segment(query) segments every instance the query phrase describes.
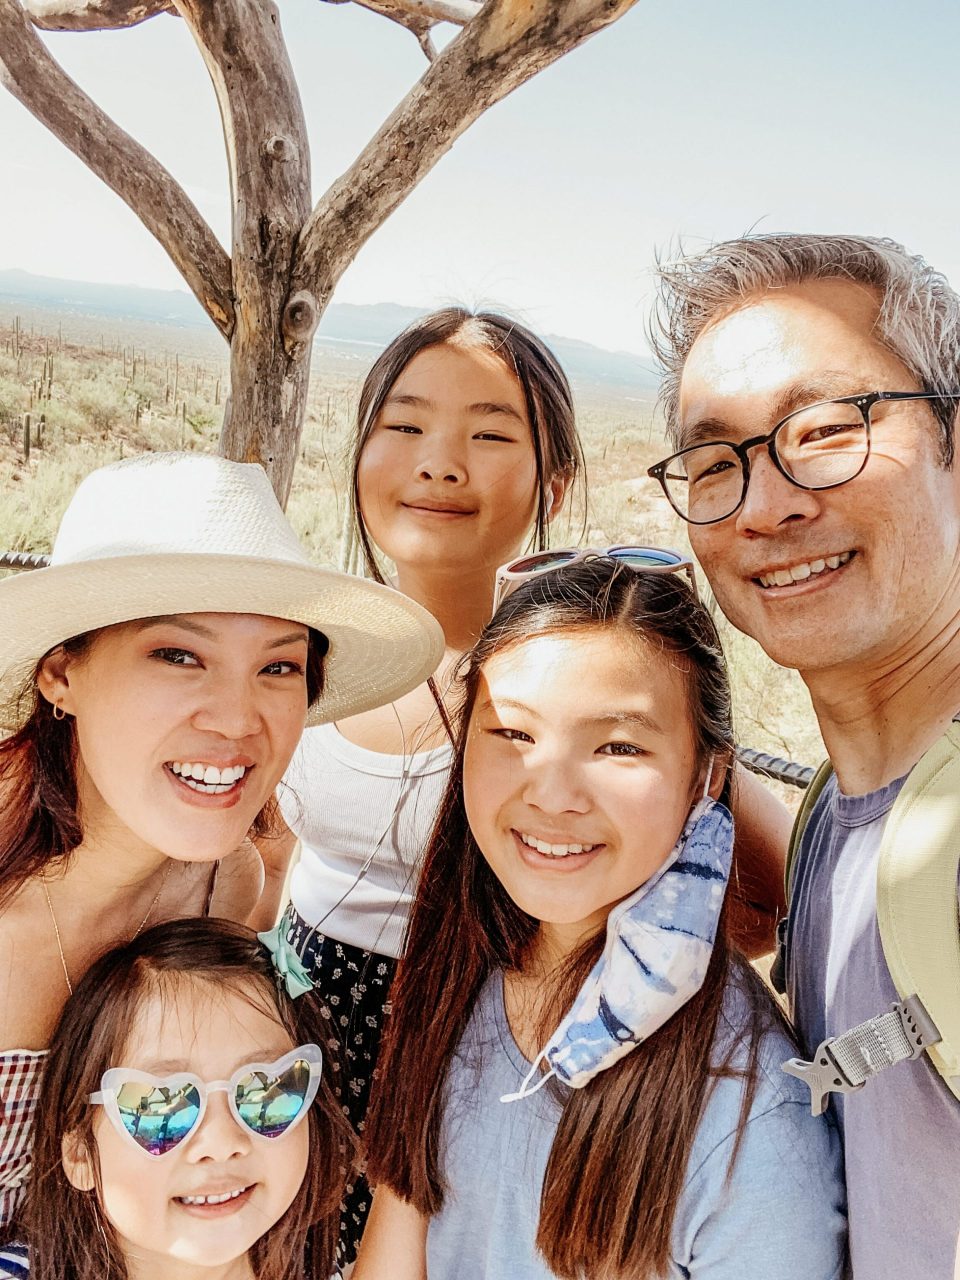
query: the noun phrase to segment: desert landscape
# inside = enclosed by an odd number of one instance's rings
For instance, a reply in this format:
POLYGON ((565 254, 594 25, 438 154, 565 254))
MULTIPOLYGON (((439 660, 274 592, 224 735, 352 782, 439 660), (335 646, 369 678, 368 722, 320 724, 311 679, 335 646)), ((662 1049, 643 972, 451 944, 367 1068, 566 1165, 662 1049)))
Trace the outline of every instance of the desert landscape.
MULTIPOLYGON (((59 518, 79 479, 97 466, 147 450, 216 450, 228 383, 227 347, 210 327, 0 299, 0 552, 39 554, 49 551, 59 518)), ((657 412, 654 380, 638 358, 633 386, 623 353, 577 352, 569 360, 562 340, 556 344, 573 382, 588 468, 586 491, 578 492, 553 533, 555 544, 580 543, 595 546, 630 541, 690 549, 684 529, 645 472, 665 452, 662 422, 657 412)), ((291 521, 319 563, 338 564, 346 510, 347 451, 360 382, 377 351, 377 343, 329 338, 317 340, 313 358, 308 411, 288 511, 291 521)), ((805 690, 796 675, 773 666, 754 642, 731 630, 717 614, 734 680, 739 741, 745 746, 810 765, 822 759, 823 749, 805 690)), ((798 802, 799 790, 771 784, 791 804, 798 802)))

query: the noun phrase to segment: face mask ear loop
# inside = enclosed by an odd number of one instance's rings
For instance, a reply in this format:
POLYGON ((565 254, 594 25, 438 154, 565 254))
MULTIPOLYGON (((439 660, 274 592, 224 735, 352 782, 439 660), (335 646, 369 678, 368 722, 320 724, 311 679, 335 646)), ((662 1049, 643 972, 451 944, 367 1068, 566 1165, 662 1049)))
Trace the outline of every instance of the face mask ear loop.
POLYGON ((552 1066, 548 1072, 544 1073, 536 1084, 532 1088, 528 1087, 536 1074, 542 1061, 546 1061, 547 1050, 543 1049, 537 1056, 531 1065, 530 1069, 524 1078, 518 1091, 502 1095, 500 1099, 501 1103, 508 1103, 521 1100, 534 1094, 546 1084, 550 1078, 557 1075, 552 1066))
POLYGON ((702 799, 707 799, 709 795, 715 758, 712 752, 708 764, 708 768, 702 795, 702 799))

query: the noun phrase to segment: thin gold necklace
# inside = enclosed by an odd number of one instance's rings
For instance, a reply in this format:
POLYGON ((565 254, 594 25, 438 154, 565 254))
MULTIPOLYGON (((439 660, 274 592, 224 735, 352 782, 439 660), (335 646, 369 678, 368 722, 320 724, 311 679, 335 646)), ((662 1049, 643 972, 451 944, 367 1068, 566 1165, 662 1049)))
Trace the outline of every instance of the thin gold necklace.
MULTIPOLYGON (((64 976, 68 992, 72 997, 74 989, 69 974, 66 962, 59 928, 45 878, 41 877, 41 882, 52 922, 64 976)), ((131 941, 137 938, 149 920, 160 898, 171 868, 173 864, 171 859, 167 859, 167 864, 164 869, 158 889, 143 918, 132 936, 131 941)))

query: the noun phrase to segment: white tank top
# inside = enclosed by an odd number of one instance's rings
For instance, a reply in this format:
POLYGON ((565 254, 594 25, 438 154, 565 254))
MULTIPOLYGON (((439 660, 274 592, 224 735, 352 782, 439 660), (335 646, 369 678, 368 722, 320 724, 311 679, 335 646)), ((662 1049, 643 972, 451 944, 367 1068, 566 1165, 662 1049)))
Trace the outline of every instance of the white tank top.
POLYGON ((448 778, 454 754, 449 744, 405 757, 377 753, 348 742, 331 723, 306 729, 279 791, 280 807, 286 822, 301 840, 302 856, 291 877, 291 898, 300 916, 325 935, 360 948, 396 958, 401 952, 422 858, 448 778))

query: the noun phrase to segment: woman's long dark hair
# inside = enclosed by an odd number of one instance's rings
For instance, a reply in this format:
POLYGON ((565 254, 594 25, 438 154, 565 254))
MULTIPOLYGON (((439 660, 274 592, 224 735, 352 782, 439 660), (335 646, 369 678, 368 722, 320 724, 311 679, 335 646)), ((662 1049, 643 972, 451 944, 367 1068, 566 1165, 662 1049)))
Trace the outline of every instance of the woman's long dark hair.
MULTIPOLYGON (((77 743, 74 718, 67 716, 58 720, 53 715, 54 708, 37 690, 37 675, 48 655, 44 655, 20 696, 19 705, 29 709, 20 730, 0 740, 0 909, 7 905, 24 883, 48 864, 78 848, 83 839, 82 817, 79 809, 76 773, 77 743)), ((329 646, 325 635, 309 628, 306 673, 308 705, 312 706, 323 692, 324 658, 329 646)), ((93 631, 69 639, 60 646, 72 659, 81 660, 89 653, 102 631, 93 631)), ((251 836, 269 835, 276 824, 276 805, 271 800, 254 821, 251 836)))
MULTIPOLYGON (((403 958, 393 987, 393 1010, 378 1072, 380 1082, 367 1120, 368 1170, 371 1183, 383 1183, 427 1216, 440 1211, 445 1191, 441 1137, 445 1077, 479 993, 494 969, 520 970, 540 923, 512 902, 481 853, 466 821, 462 787, 465 744, 483 666, 492 656, 531 637, 576 628, 616 629, 670 655, 684 675, 700 770, 711 755, 721 764, 734 757, 729 688, 719 639, 709 614, 678 576, 636 573, 608 559, 599 558, 532 579, 508 598, 464 662, 464 695, 453 771, 428 847, 403 958)), ((736 1043, 722 1062, 715 1062, 715 1035, 731 970, 742 973, 753 1013, 740 1132, 749 1113, 764 1000, 739 962, 731 959, 723 918, 703 986, 658 1032, 585 1087, 567 1093, 544 1178, 537 1244, 552 1271, 564 1278, 661 1275, 670 1256, 671 1231, 692 1148, 712 1079, 731 1072, 736 1043)), ((566 1013, 603 947, 602 933, 581 947, 548 995, 539 1034, 543 1043, 566 1013)))
POLYGON ((561 366, 544 342, 517 321, 492 312, 473 312, 461 307, 449 307, 419 318, 398 335, 377 358, 363 382, 359 399, 356 431, 351 453, 351 515, 368 574, 379 582, 384 580, 360 511, 359 478, 360 458, 382 408, 398 378, 414 358, 424 350, 453 341, 492 352, 515 374, 523 391, 532 434, 536 467, 537 499, 533 541, 538 550, 549 546, 549 483, 557 475, 573 483, 584 474, 584 459, 576 427, 572 391, 561 366))
MULTIPOLYGON (((31 1246, 31 1280, 127 1280, 127 1270, 117 1237, 102 1209, 93 1125, 97 1111, 86 1098, 99 1089, 103 1072, 116 1064, 144 999, 159 992, 162 999, 193 983, 202 990, 235 992, 280 1021, 296 1045, 313 1042, 326 1046, 328 1038, 318 1002, 312 994, 292 1000, 278 984, 270 956, 251 930, 225 920, 195 918, 158 925, 100 958, 87 972, 66 1005, 53 1036, 44 1071, 36 1115, 32 1171, 25 1205, 16 1224, 31 1246), (62 1141, 67 1134, 89 1154, 99 1182, 95 1191, 79 1191, 68 1180, 63 1166, 62 1141)), ((333 1272, 340 1203, 353 1140, 329 1085, 330 1064, 325 1055, 320 1093, 309 1113, 309 1155, 304 1182, 288 1210, 253 1247, 251 1256, 257 1280, 326 1280, 333 1272)))

